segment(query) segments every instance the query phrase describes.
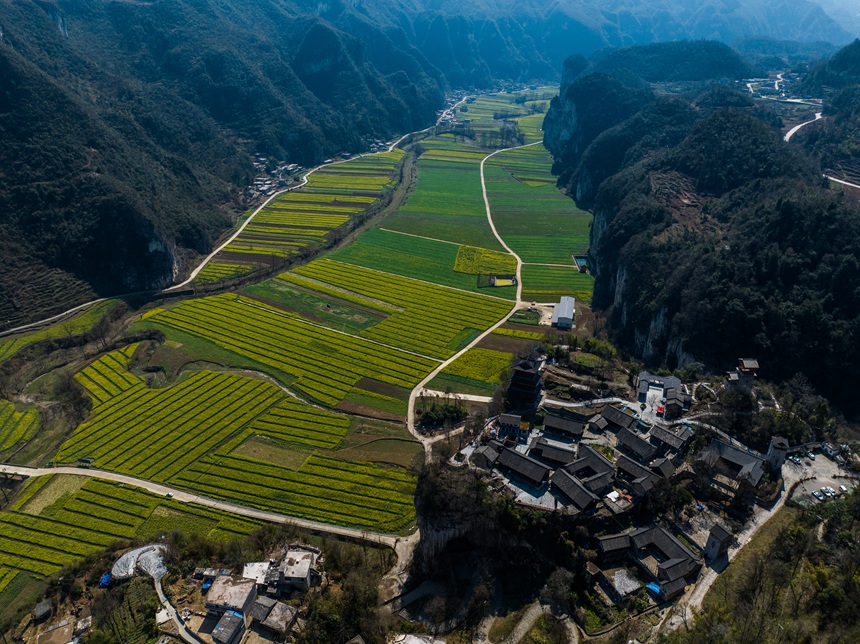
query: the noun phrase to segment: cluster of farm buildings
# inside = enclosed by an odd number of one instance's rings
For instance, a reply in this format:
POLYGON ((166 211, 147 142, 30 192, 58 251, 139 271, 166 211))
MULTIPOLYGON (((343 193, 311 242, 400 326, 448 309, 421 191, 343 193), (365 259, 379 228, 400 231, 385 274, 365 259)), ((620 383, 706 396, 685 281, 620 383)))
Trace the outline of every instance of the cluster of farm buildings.
POLYGON ((193 578, 202 583, 201 590, 205 599, 206 618, 211 622, 217 620, 211 632, 211 639, 214 644, 234 644, 241 641, 248 628, 272 641, 283 641, 294 626, 297 616, 296 607, 282 600, 294 591, 306 591, 321 581, 321 575, 315 567, 321 554, 319 550, 308 547, 293 546, 288 548, 283 558, 245 564, 241 575, 223 574, 230 572, 213 569, 195 569, 193 578))
MULTIPOLYGON (((635 382, 637 402, 555 406, 541 397, 540 387, 543 360, 533 357, 519 361, 513 371, 509 395, 523 410, 534 404, 529 414, 501 414, 477 442, 462 451, 469 466, 492 473, 491 484, 512 494, 518 503, 552 512, 561 512, 574 517, 624 523, 647 494, 681 472, 705 476, 717 496, 729 502, 739 495, 753 495, 767 477, 775 480, 792 449, 784 438, 773 437, 767 454, 761 454, 718 432, 709 442, 692 450, 697 424, 680 419, 691 405, 691 396, 679 379, 641 372, 635 382)), ((732 532, 718 519, 711 526, 705 543, 694 543, 671 525, 657 523, 595 538, 599 559, 587 564, 591 578, 608 600, 621 603, 645 586, 655 602, 671 600, 684 593, 686 586, 695 582, 704 563, 722 558, 734 540, 732 532)), ((743 358, 725 378, 725 388, 751 391, 758 366, 757 361, 743 358)))

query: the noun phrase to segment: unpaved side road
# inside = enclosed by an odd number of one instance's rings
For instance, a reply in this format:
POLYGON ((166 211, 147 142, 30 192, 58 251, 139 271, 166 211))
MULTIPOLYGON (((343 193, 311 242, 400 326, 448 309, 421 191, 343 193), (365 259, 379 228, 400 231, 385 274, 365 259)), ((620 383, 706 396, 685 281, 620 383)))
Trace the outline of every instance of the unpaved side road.
POLYGON ((522 640, 540 616, 548 612, 548 608, 542 605, 539 601, 536 601, 530 605, 517 625, 509 637, 504 640, 501 644, 516 644, 522 640))
POLYGON ((495 330, 507 322, 511 315, 522 307, 522 284, 521 271, 523 263, 521 258, 507 245, 496 229, 492 217, 492 210, 487 191, 484 168, 487 160, 500 153, 535 145, 542 142, 537 142, 519 146, 497 150, 483 158, 480 165, 480 175, 482 191, 488 222, 494 235, 500 243, 517 260, 517 293, 516 300, 508 314, 478 336, 471 342, 453 356, 439 365, 411 391, 408 403, 407 422, 408 429, 413 436, 422 443, 425 450, 425 459, 429 461, 431 457, 430 445, 432 441, 418 432, 415 423, 415 402, 421 392, 425 390, 427 384, 434 378, 446 367, 474 347, 495 330))
MULTIPOLYGON (((736 536, 735 544, 729 549, 728 558, 730 562, 738 553, 783 506, 788 499, 789 491, 794 484, 805 478, 830 477, 836 464, 820 456, 812 465, 805 468, 795 467, 788 461, 783 468, 783 490, 778 500, 769 508, 757 506, 751 519, 736 536)), ((701 611, 704 598, 719 576, 718 572, 709 566, 689 594, 677 603, 660 628, 665 633, 671 632, 683 625, 692 623, 695 615, 701 611)))

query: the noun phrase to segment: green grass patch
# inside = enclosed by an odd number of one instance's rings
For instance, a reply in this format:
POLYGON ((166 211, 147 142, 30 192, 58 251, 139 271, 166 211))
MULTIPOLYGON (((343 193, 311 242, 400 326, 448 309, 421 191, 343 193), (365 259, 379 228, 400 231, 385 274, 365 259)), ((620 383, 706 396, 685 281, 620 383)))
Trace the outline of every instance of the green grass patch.
POLYGON ((110 300, 93 305, 84 311, 42 329, 5 338, 0 341, 0 363, 9 359, 26 347, 38 341, 68 337, 82 334, 90 329, 105 315, 118 304, 118 300, 110 300))
POLYGON ((511 354, 489 349, 472 348, 443 369, 441 373, 448 376, 454 376, 485 383, 491 388, 501 383, 503 376, 510 367, 513 358, 511 354))
POLYGON ((529 340, 542 341, 545 337, 544 333, 533 331, 527 331, 502 327, 495 329, 492 333, 495 335, 510 337, 529 340))
POLYGON ((254 436, 246 440, 233 450, 232 454, 243 456, 263 461, 292 470, 299 470, 306 461, 312 452, 301 448, 293 444, 288 445, 278 440, 265 436, 254 436))
POLYGON ((576 364, 579 364, 583 366, 592 368, 600 366, 603 362, 603 359, 593 354, 576 352, 571 356, 576 364))
POLYGON ((593 278, 590 274, 581 273, 574 267, 542 266, 524 265, 522 269, 523 289, 522 296, 524 300, 546 303, 559 302, 561 297, 570 295, 581 302, 590 303, 593 290, 593 278))
POLYGON ((383 320, 385 316, 381 313, 356 306, 339 299, 297 288, 280 279, 273 279, 244 289, 244 291, 283 306, 306 317, 326 324, 336 329, 353 333, 357 333, 383 320))

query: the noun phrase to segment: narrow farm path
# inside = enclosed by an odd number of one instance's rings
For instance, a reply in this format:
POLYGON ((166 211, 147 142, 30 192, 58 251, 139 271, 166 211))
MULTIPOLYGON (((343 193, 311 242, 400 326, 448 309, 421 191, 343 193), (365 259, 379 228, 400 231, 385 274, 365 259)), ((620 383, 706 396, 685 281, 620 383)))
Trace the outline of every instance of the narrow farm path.
POLYGON ((154 584, 161 606, 167 611, 168 615, 175 625, 182 640, 188 644, 205 644, 204 641, 191 631, 187 627, 165 594, 162 587, 161 578, 154 578, 154 584))
POLYGON ((426 385, 445 368, 478 344, 485 338, 505 323, 522 305, 522 283, 521 272, 523 263, 521 258, 508 246, 497 230, 493 221, 492 212, 487 190, 485 176, 485 161, 500 153, 541 144, 539 140, 538 142, 497 150, 483 158, 480 165, 480 176, 483 196, 488 222, 494 235, 499 242, 517 260, 517 291, 516 300, 510 311, 496 323, 480 334, 454 355, 440 364, 429 374, 411 391, 408 403, 407 418, 407 428, 414 437, 421 442, 425 452, 425 461, 429 462, 433 440, 421 434, 415 424, 415 403, 420 394, 426 389, 426 385))
POLYGON ((0 467, 0 474, 35 477, 59 474, 82 476, 113 481, 140 488, 157 495, 164 496, 171 494, 174 500, 211 508, 266 522, 294 525, 309 531, 346 537, 370 543, 382 545, 393 548, 399 555, 403 548, 398 548, 401 542, 409 542, 408 538, 345 527, 308 520, 256 509, 210 498, 143 479, 108 471, 73 467, 37 468, 3 463, 0 467))
POLYGON ((568 268, 577 269, 576 265, 572 264, 545 263, 524 262, 523 265, 528 266, 544 266, 555 267, 568 268))
MULTIPOLYGON (((492 397, 488 396, 454 393, 456 394, 450 394, 451 397, 461 400, 475 402, 488 403, 492 401, 492 397)), ((430 396, 435 396, 443 398, 450 396, 446 392, 437 390, 425 389, 421 392, 421 395, 430 396)))
POLYGON ((517 289, 516 304, 515 311, 522 303, 522 279, 521 274, 523 262, 519 255, 511 249, 498 232, 494 223, 492 216, 492 211, 488 196, 485 174, 485 164, 487 160, 498 154, 512 150, 534 146, 543 143, 540 141, 529 144, 497 150, 483 158, 480 165, 480 175, 482 187, 483 198, 489 225, 494 235, 501 245, 512 255, 516 258, 517 264, 517 289))
POLYGON ((447 240, 443 240, 431 237, 398 231, 385 228, 380 228, 381 231, 387 232, 395 234, 427 240, 457 246, 459 247, 461 244, 447 240))

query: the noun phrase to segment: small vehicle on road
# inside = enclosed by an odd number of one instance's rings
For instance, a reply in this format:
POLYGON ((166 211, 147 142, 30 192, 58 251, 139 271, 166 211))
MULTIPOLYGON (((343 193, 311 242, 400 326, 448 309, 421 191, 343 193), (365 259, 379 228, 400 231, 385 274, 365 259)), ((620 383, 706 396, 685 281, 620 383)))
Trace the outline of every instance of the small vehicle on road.
POLYGON ((845 485, 840 485, 839 488, 840 492, 844 494, 849 492, 848 488, 845 485))
POLYGON ((172 492, 168 492, 167 494, 166 492, 166 498, 173 498, 174 494, 172 492))
POLYGON ((824 501, 824 497, 821 492, 817 491, 819 490, 814 490, 813 492, 812 490, 812 494, 817 500, 821 501, 824 501))

